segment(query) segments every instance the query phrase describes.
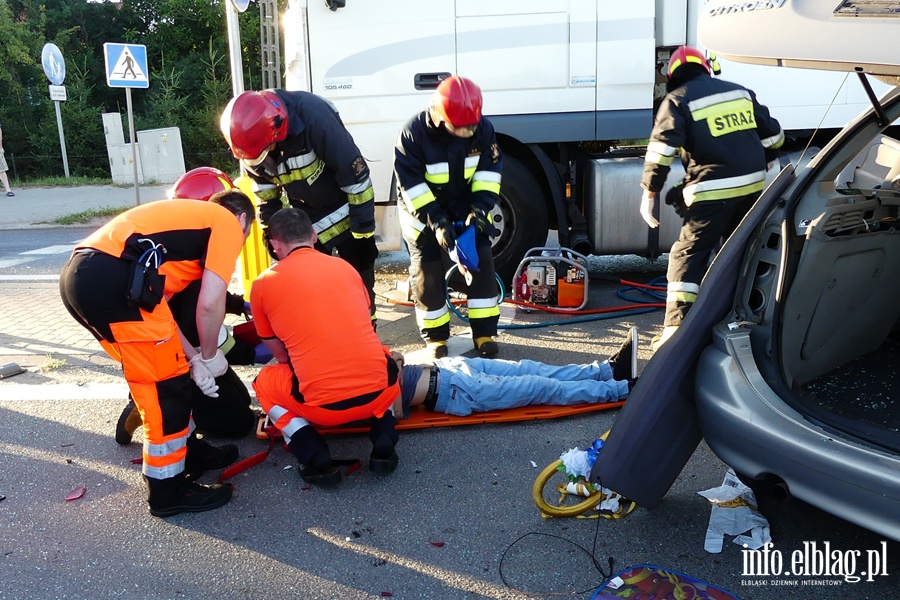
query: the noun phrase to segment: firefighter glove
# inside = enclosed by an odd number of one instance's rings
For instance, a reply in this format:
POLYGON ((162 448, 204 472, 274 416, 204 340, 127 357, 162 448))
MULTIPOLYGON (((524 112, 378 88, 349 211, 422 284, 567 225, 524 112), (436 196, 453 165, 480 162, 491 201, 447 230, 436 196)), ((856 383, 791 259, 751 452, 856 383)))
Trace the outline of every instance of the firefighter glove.
POLYGON ((355 247, 355 251, 357 264, 353 265, 359 270, 364 270, 372 266, 377 258, 379 253, 374 236, 363 238, 354 238, 353 244, 355 247))
POLYGON ((489 237, 493 237, 497 235, 497 231, 492 222, 491 215, 480 208, 474 208, 468 216, 465 222, 466 226, 474 225, 479 232, 483 233, 489 237))
POLYGON ((640 209, 640 214, 650 228, 656 228, 659 226, 659 222, 655 215, 657 203, 657 194, 648 190, 643 191, 640 209))
POLYGON ((448 252, 455 247, 456 239, 455 230, 453 224, 446 218, 442 219, 433 226, 435 236, 440 246, 448 252))
POLYGON ((199 353, 190 359, 190 368, 191 378, 203 394, 212 398, 218 398, 218 387, 214 378, 207 367, 203 364, 201 355, 199 353))
POLYGON ((228 368, 228 363, 221 349, 217 349, 215 356, 209 359, 204 359, 199 354, 196 356, 200 356, 200 360, 214 378, 224 375, 228 368))

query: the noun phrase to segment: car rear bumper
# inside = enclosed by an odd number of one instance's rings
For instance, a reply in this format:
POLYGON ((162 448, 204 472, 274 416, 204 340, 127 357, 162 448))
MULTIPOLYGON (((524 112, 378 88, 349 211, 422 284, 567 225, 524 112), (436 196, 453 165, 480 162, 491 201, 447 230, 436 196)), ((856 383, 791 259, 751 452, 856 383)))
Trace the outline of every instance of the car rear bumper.
POLYGON ((718 328, 714 333, 714 343, 704 351, 699 361, 696 382, 696 399, 701 428, 709 446, 724 462, 739 472, 752 477, 771 474, 785 481, 792 495, 823 510, 900 542, 900 456, 828 430, 808 420, 778 397, 762 378, 753 358, 747 330, 729 331, 718 328))

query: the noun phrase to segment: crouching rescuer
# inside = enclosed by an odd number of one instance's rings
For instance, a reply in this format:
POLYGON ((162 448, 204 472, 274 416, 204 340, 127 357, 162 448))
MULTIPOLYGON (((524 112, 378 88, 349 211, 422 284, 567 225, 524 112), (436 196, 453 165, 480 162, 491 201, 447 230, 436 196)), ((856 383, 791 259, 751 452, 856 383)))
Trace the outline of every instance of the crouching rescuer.
POLYGON ((307 213, 294 208, 283 208, 269 219, 269 242, 279 262, 262 273, 251 286, 251 306, 258 334, 278 362, 262 369, 253 384, 259 402, 300 464, 300 475, 304 481, 319 485, 333 485, 341 482, 341 472, 334 464, 327 444, 314 426, 334 426, 372 418, 370 437, 373 447, 368 467, 373 473, 383 475, 392 472, 398 464, 396 422, 391 407, 400 395, 399 368, 381 344, 370 322, 370 296, 359 274, 346 261, 318 252, 315 248, 317 237, 307 213))
POLYGON ((457 227, 474 225, 479 267, 467 289, 468 316, 476 349, 482 357, 495 357, 499 352, 495 340, 500 311, 497 285, 490 238, 497 234, 490 216, 499 199, 502 164, 501 155, 491 123, 482 116, 482 96, 480 88, 470 80, 454 75, 441 82, 433 95, 430 106, 407 122, 400 134, 395 148, 394 171, 399 186, 401 231, 410 255, 410 280, 414 297, 416 318, 420 331, 434 358, 448 356, 447 341, 450 334, 450 312, 446 302, 445 274, 451 265, 449 252, 455 248, 457 227))
POLYGON ((254 218, 254 206, 245 195, 235 190, 214 195, 208 202, 173 200, 142 205, 124 212, 78 244, 60 276, 60 296, 69 313, 96 338, 107 353, 122 364, 125 379, 142 418, 144 434, 142 473, 147 486, 150 513, 158 517, 215 509, 229 502, 232 494, 231 486, 198 484, 193 481, 207 470, 225 467, 239 456, 234 444, 217 449, 196 436, 192 413, 192 380, 206 396, 217 397, 215 378, 225 373, 229 366, 218 344, 218 335, 224 320, 227 286, 254 218), (180 332, 167 301, 195 280, 201 281, 196 310, 199 351, 180 332))

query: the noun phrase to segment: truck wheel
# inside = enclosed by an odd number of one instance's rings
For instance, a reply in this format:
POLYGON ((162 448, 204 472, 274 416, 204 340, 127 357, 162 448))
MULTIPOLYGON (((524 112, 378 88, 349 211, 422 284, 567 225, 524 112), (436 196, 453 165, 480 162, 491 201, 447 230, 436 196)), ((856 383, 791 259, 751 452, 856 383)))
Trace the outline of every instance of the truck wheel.
POLYGON ((495 270, 508 288, 511 284, 515 271, 526 252, 532 248, 546 245, 549 227, 546 203, 536 180, 521 162, 507 155, 503 159, 502 183, 499 203, 492 213, 494 224, 500 233, 492 240, 495 270))

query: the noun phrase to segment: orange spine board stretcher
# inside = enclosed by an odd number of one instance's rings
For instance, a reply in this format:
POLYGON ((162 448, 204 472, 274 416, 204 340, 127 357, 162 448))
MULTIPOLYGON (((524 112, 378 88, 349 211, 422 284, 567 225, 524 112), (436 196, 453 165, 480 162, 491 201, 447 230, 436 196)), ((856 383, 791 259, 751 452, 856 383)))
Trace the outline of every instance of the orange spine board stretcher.
MULTIPOLYGON (((412 408, 409 419, 397 420, 396 430, 420 429, 450 426, 469 425, 549 419, 621 407, 625 401, 591 404, 582 404, 567 406, 531 406, 472 414, 462 417, 433 412, 421 406, 412 408)), ((331 435, 365 433, 369 431, 369 424, 365 422, 356 422, 336 427, 316 427, 322 435, 331 435)), ((260 418, 256 434, 258 439, 268 439, 265 432, 266 418, 260 418)))

